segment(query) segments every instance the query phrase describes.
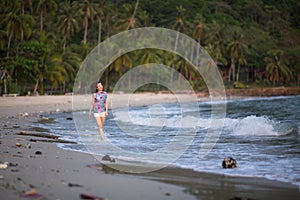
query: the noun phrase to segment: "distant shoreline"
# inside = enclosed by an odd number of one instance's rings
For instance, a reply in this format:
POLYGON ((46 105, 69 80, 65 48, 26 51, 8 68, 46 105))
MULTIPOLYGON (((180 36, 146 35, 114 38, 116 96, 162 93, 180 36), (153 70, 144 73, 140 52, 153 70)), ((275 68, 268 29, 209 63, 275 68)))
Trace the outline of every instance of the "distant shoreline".
MULTIPOLYGON (((244 97, 251 96, 264 97, 279 96, 283 96, 300 95, 300 86, 298 87, 264 87, 258 88, 260 87, 252 88, 245 88, 241 89, 233 88, 225 89, 226 95, 228 97, 244 97)), ((198 97, 208 97, 209 95, 209 91, 207 90, 203 90, 205 91, 197 92, 198 97)))
POLYGON ((265 88, 254 88, 236 89, 226 89, 226 92, 227 96, 285 96, 296 95, 300 95, 300 87, 279 87, 269 88, 263 87, 265 88))
MULTIPOLYGON (((79 95, 79 100, 83 103, 74 107, 74 96, 69 94, 67 95, 51 95, 29 96, 0 97, 0 106, 1 110, 0 117, 16 116, 28 113, 58 112, 63 111, 68 112, 85 109, 90 105, 90 95, 79 95)), ((113 103, 114 108, 126 106, 143 106, 158 103, 170 103, 178 101, 178 97, 183 99, 185 101, 193 100, 192 95, 184 94, 185 93, 173 95, 170 91, 162 91, 157 93, 146 92, 142 93, 126 94, 113 94, 117 96, 115 97, 113 103)), ((226 89, 226 98, 229 99, 252 97, 262 97, 283 96, 300 95, 300 87, 277 87, 275 88, 256 88, 234 89, 226 89)), ((203 90, 195 93, 199 101, 209 101, 209 90, 203 90)))

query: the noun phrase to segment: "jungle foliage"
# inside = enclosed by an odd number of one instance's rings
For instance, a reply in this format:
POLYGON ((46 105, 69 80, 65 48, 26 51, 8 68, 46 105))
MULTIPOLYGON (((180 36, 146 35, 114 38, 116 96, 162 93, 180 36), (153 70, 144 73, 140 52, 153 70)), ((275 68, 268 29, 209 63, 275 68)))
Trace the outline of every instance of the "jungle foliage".
MULTIPOLYGON (((116 34, 130 29, 142 27, 162 27, 175 30, 185 34, 192 38, 204 47, 218 66, 227 87, 293 86, 299 85, 300 73, 300 2, 296 0, 215 0, 211 1, 199 0, 154 0, 148 1, 128 0, 3 0, 0 3, 0 61, 1 93, 18 93, 22 95, 30 93, 50 94, 72 92, 73 85, 80 66, 87 54, 101 42, 116 34)), ((120 77, 134 66, 147 63, 162 63, 180 72, 191 84, 195 90, 205 89, 205 83, 197 71, 182 58, 171 53, 153 49, 146 49, 124 54, 109 65, 101 79, 104 83, 107 90, 111 90, 120 77)), ((165 89, 150 85, 142 90, 156 90, 165 89)))

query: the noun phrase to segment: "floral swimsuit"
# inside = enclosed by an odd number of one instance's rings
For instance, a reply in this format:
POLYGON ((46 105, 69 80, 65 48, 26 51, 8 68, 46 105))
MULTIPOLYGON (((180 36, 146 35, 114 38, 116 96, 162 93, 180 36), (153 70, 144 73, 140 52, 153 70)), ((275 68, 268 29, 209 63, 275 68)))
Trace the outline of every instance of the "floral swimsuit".
POLYGON ((100 92, 94 93, 94 110, 93 108, 94 113, 99 113, 107 111, 105 109, 105 105, 107 97, 107 93, 102 91, 103 92, 100 92))

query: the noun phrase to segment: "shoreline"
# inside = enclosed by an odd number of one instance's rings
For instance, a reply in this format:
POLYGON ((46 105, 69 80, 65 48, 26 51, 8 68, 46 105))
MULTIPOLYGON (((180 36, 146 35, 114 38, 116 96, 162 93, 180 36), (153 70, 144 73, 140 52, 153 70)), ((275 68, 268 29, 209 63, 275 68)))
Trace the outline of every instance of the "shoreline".
MULTIPOLYGON (((1 133, 0 146, 1 158, 0 163, 9 162, 8 168, 0 169, 0 188, 2 195, 6 199, 22 199, 25 195, 35 197, 39 199, 81 199, 80 194, 99 196, 105 199, 208 199, 232 199, 236 198, 265 199, 298 199, 300 195, 299 187, 291 184, 257 177, 238 177, 209 173, 196 172, 192 170, 168 167, 160 170, 140 175, 118 172, 109 168, 102 164, 89 154, 60 149, 55 143, 41 142, 31 142, 31 148, 25 148, 30 138, 36 138, 15 134, 21 131, 29 131, 32 124, 39 120, 44 113, 72 112, 72 96, 40 96, 38 97, 3 97, 6 99, 0 99, 1 114, 0 119, 1 133), (23 146, 16 147, 16 142, 23 146), (37 154, 38 150, 42 154, 37 154)), ((132 102, 131 106, 148 105, 158 102, 169 102, 175 100, 168 94, 148 94, 138 95, 137 100, 132 102), (148 101, 141 101, 144 97, 148 101)), ((80 106, 76 109, 85 109, 86 102, 80 106)), ((116 102, 116 106, 122 106, 124 102, 116 102)), ((89 98, 84 95, 83 99, 89 98)))
POLYGON ((21 135, 17 135, 20 131, 32 133, 31 129, 31 125, 41 119, 39 112, 38 114, 29 114, 29 116, 7 117, 0 119, 1 132, 0 147, 1 158, 0 161, 0 183, 1 199, 22 199, 26 198, 43 199, 84 199, 89 197, 96 199, 122 199, 126 200, 139 199, 180 199, 195 200, 194 196, 184 192, 184 187, 145 179, 139 176, 119 174, 115 174, 105 171, 100 168, 94 169, 90 168, 89 165, 98 165, 99 163, 91 154, 65 150, 58 147, 56 143, 43 142, 39 141, 35 142, 30 142, 30 148, 26 147, 31 139, 39 139, 39 137, 21 135))

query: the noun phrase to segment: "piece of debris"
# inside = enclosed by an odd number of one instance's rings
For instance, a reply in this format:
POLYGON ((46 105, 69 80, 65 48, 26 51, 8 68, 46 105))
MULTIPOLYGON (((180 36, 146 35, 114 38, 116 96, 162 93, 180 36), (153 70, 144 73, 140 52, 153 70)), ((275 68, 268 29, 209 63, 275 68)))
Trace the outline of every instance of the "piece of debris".
POLYGON ((21 127, 17 124, 13 125, 13 128, 19 128, 21 127))
POLYGON ((28 133, 24 131, 20 131, 17 135, 31 136, 45 138, 54 139, 58 139, 58 136, 48 134, 38 133, 28 133))
POLYGON ((102 197, 90 195, 81 193, 80 196, 81 199, 96 200, 104 200, 104 198, 102 197))
POLYGON ((236 160, 231 157, 226 157, 222 162, 222 167, 225 168, 235 168, 237 167, 237 163, 236 160))
POLYGON ((98 170, 99 171, 103 171, 103 167, 101 165, 97 164, 89 164, 91 165, 87 165, 87 167, 98 170))
POLYGON ((68 183, 68 186, 71 187, 83 187, 83 186, 78 184, 72 183, 68 183))
POLYGON ((18 147, 21 147, 23 145, 19 143, 14 144, 18 147))
POLYGON ((30 190, 25 193, 26 194, 21 194, 20 197, 27 198, 37 198, 44 197, 42 195, 37 193, 37 192, 34 188, 30 190))
POLYGON ((26 146, 26 148, 30 148, 29 149, 31 148, 31 143, 29 141, 26 146))
POLYGON ((9 162, 5 162, 0 164, 0 169, 4 169, 8 168, 9 164, 9 162))

